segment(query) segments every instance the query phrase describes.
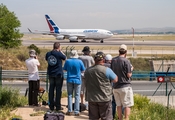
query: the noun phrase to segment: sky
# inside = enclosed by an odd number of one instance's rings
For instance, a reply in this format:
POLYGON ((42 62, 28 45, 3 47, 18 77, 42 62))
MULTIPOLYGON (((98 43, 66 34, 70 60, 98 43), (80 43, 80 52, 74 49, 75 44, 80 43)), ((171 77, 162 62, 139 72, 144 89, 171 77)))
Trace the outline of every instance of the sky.
POLYGON ((48 26, 45 19, 45 14, 48 14, 59 27, 65 29, 99 29, 116 30, 144 28, 152 28, 175 27, 175 0, 1 0, 1 3, 7 7, 9 11, 14 12, 16 16, 17 16, 21 23, 21 27, 19 28, 21 32, 27 32, 29 27, 32 30, 36 30, 40 31, 49 30, 48 26))

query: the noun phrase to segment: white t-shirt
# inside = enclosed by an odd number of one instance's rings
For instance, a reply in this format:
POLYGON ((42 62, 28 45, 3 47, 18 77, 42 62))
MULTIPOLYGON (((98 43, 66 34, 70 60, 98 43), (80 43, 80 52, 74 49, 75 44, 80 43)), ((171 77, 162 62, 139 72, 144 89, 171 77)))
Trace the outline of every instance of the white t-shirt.
POLYGON ((38 66, 41 64, 39 63, 38 59, 32 58, 31 57, 29 58, 25 61, 28 71, 29 77, 28 75, 28 80, 32 80, 35 81, 39 80, 38 66))

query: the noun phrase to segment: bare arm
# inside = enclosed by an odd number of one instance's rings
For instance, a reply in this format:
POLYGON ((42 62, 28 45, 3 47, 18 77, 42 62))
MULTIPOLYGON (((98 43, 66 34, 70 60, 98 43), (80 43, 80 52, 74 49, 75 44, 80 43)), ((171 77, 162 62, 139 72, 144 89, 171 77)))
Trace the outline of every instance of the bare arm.
POLYGON ((114 83, 118 82, 118 76, 115 76, 117 77, 113 80, 111 81, 114 83))
POLYGON ((127 77, 130 78, 132 75, 132 73, 127 73, 127 77))

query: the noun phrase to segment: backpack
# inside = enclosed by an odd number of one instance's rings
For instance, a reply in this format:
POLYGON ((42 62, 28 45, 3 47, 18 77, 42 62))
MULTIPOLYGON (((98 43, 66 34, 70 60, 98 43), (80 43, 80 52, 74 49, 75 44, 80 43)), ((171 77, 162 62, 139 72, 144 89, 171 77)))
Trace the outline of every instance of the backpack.
POLYGON ((44 119, 45 120, 64 120, 64 116, 65 117, 63 113, 57 113, 51 112, 53 113, 48 112, 46 114, 45 112, 44 119))

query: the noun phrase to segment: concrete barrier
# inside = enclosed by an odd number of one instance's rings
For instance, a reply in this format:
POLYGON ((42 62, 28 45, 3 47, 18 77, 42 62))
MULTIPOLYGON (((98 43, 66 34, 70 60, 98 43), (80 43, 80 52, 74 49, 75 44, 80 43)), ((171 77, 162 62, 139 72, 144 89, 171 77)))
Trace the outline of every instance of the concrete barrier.
MULTIPOLYGON (((151 101, 152 102, 158 103, 163 105, 166 106, 168 105, 168 96, 147 96, 151 101)), ((175 107, 175 96, 169 96, 169 107, 175 107)))

